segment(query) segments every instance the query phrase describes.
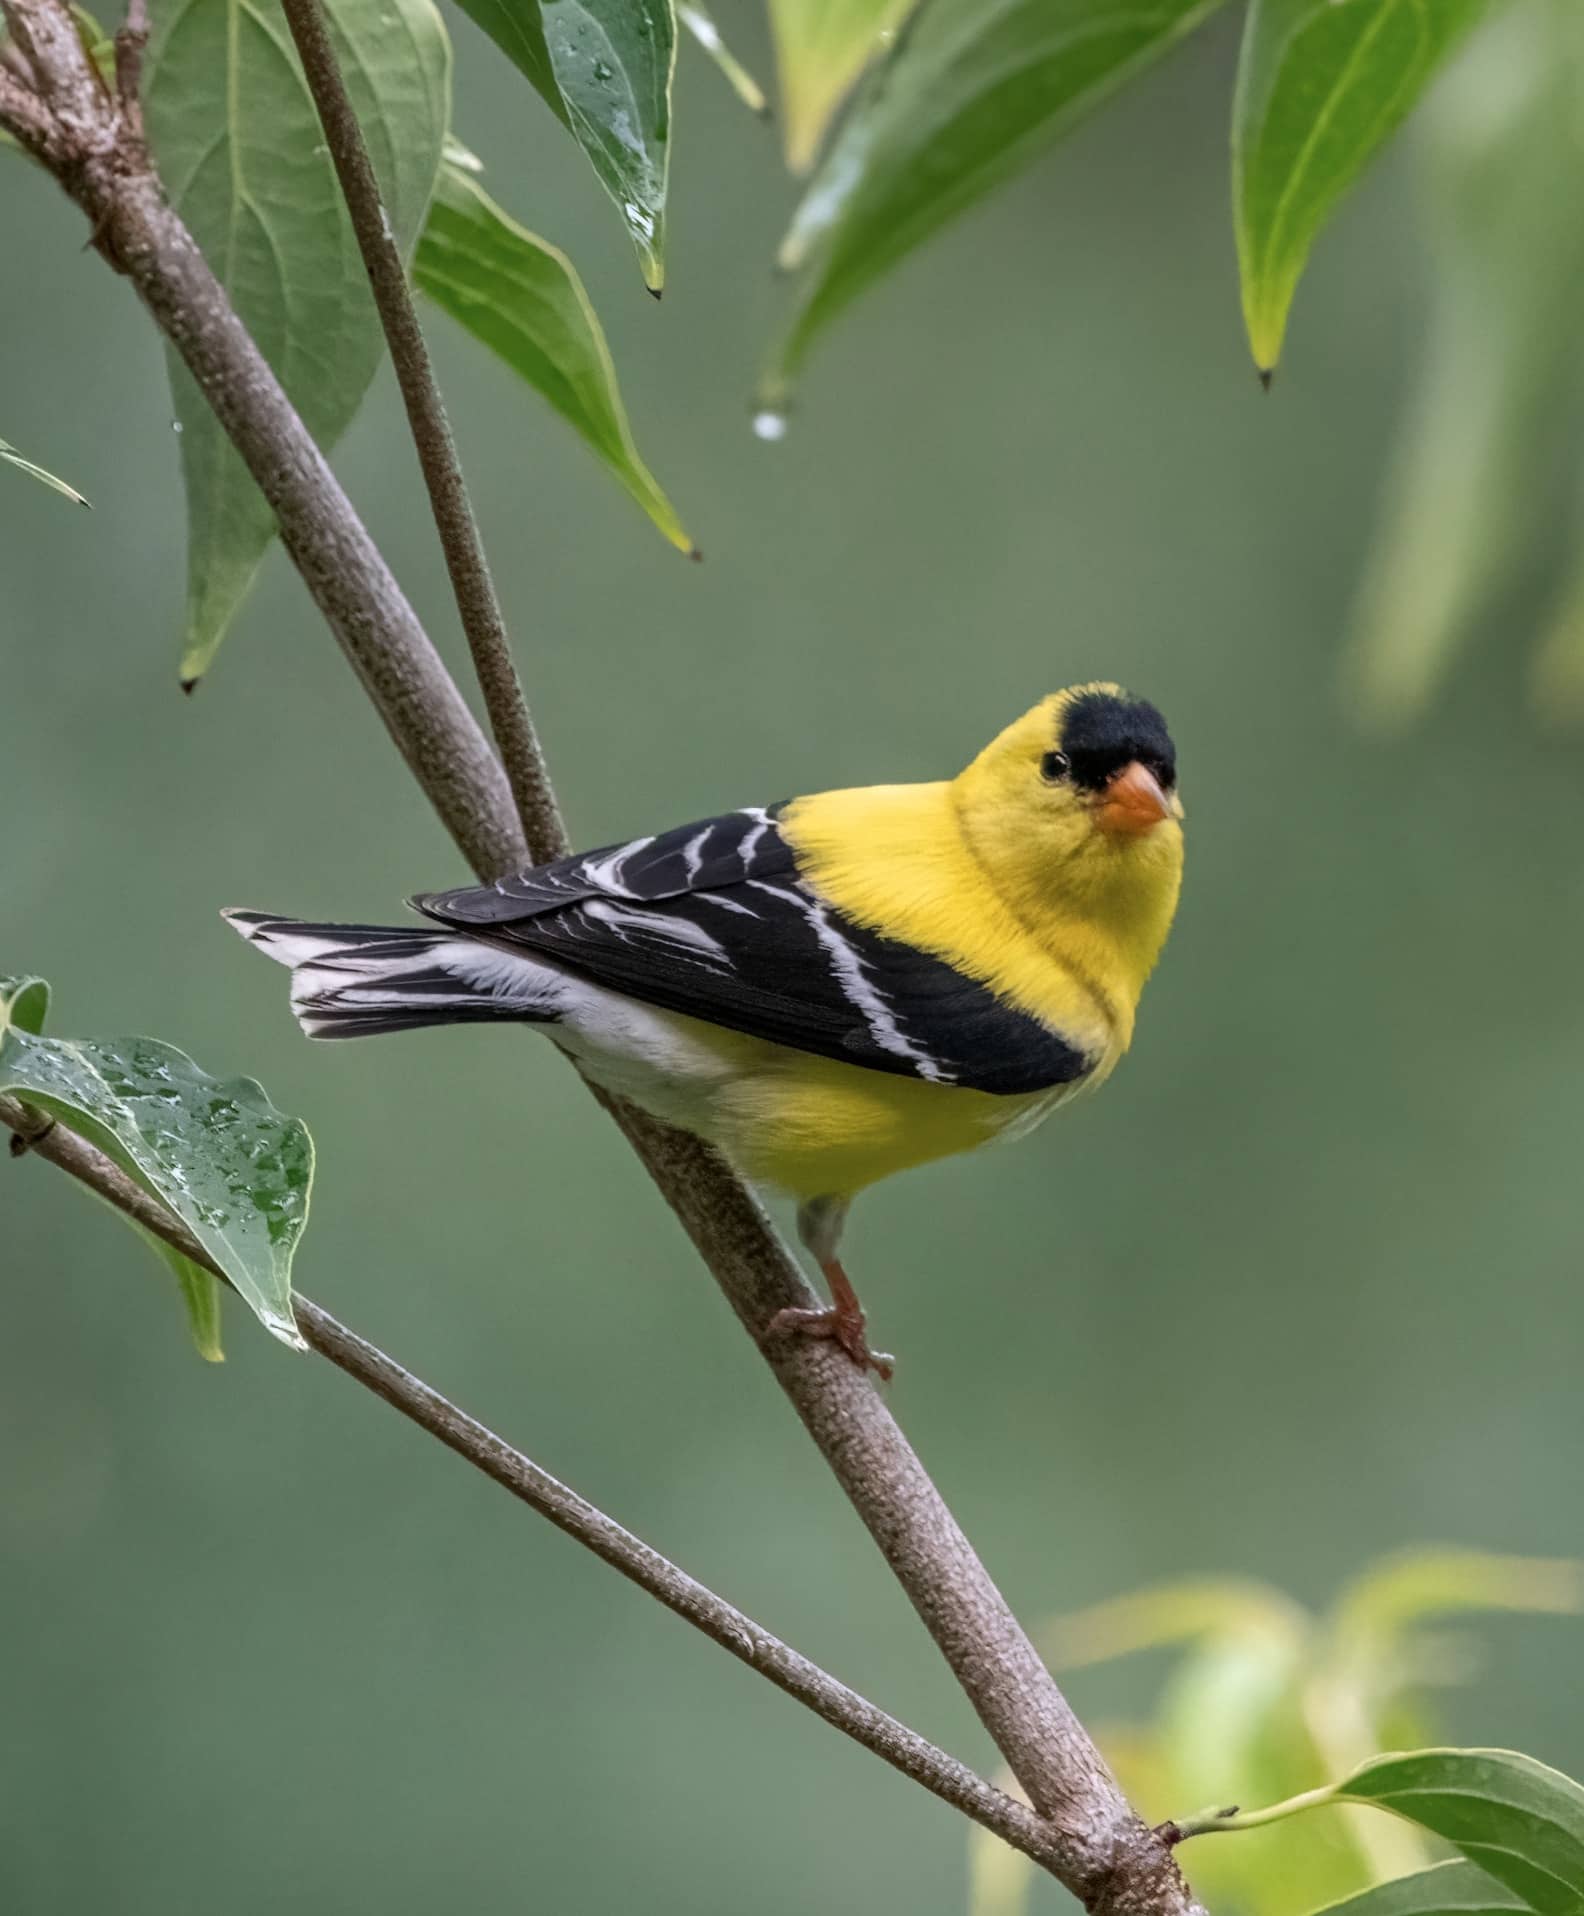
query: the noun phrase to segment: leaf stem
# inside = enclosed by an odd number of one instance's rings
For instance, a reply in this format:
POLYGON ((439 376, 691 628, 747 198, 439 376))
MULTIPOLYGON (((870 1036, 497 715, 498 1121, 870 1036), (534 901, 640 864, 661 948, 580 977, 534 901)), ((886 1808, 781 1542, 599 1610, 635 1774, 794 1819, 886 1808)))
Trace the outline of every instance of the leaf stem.
POLYGON ((1269 1825, 1314 1807, 1320 1807, 1337 1799, 1338 1785, 1327 1784, 1261 1809, 1250 1811, 1209 1809, 1184 1819, 1174 1819, 1169 1826, 1174 1833, 1173 1841, 1185 1841, 1192 1837, 1212 1833, 1244 1831, 1269 1825))
POLYGON ((432 362, 366 143, 344 81, 321 0, 282 0, 282 9, 296 45, 351 218, 393 362, 463 629, 530 854, 535 862, 546 862, 568 849, 563 822, 512 655, 509 638, 432 362))
POLYGON ((117 97, 122 112, 140 139, 143 131, 141 96, 142 67, 150 30, 148 0, 129 0, 125 21, 114 39, 117 97))

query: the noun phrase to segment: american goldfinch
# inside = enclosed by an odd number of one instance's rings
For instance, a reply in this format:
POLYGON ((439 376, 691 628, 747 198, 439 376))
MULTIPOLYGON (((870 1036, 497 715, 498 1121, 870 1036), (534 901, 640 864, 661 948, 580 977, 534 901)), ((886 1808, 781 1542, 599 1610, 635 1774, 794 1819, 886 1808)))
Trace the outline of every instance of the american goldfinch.
POLYGON ((867 1344, 864 1314, 836 1253, 852 1197, 881 1177, 1031 1129, 1061 1103, 1106 1079, 1131 1040, 1138 998, 1172 924, 1184 858, 1174 748, 1159 712, 1108 683, 1051 694, 1005 730, 951 781, 841 789, 742 810, 538 867, 482 886, 419 895, 410 902, 440 929, 306 923, 242 910, 224 914, 240 933, 292 970, 291 1005, 308 1036, 335 1039, 485 1019, 537 1024, 599 1085, 718 1145, 744 1173, 797 1199, 799 1232, 831 1286, 830 1310, 784 1312, 765 1330, 834 1336, 857 1362, 890 1372, 867 1344))

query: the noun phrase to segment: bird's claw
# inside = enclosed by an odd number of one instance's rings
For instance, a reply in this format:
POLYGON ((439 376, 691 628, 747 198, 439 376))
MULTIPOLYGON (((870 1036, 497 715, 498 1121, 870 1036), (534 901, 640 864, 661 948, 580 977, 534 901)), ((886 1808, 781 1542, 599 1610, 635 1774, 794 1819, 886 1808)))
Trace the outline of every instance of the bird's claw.
POLYGON ((860 1370, 873 1370, 882 1381, 890 1381, 894 1371, 894 1355, 873 1350, 867 1342, 865 1317, 861 1311, 855 1313, 836 1307, 823 1309, 790 1307, 776 1312, 766 1329, 767 1338, 797 1334, 836 1341, 860 1370))

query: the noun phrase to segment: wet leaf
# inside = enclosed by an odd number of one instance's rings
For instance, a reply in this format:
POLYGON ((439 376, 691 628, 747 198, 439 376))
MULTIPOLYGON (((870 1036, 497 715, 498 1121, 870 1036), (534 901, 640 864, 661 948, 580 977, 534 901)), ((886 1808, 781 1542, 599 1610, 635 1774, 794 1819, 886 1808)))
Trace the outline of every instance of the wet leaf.
POLYGON ((794 173, 804 174, 812 167, 830 122, 866 67, 886 51, 918 0, 768 0, 776 52, 787 164, 794 173))
MULTIPOLYGON (((383 338, 349 220, 289 33, 277 9, 253 0, 155 0, 144 96, 150 138, 166 189, 317 442, 328 450, 351 423, 383 354, 383 338)), ((450 104, 450 45, 433 0, 326 0, 330 26, 399 245, 406 254, 417 239, 437 175, 450 104)), ((172 354, 170 368, 188 510, 188 583, 181 674, 189 684, 206 669, 250 586, 274 532, 273 514, 190 377, 172 354)))
POLYGON ((780 406, 816 338, 848 304, 929 236, 1027 163, 1118 87, 1183 38, 1213 11, 1219 0, 933 0, 908 28, 901 46, 868 85, 813 179, 780 250, 781 265, 810 269, 797 311, 766 376, 761 397, 767 409, 780 406))
POLYGON ((276 1110, 252 1079, 217 1081, 175 1048, 151 1039, 65 1040, 41 1035, 48 990, 35 978, 0 983, 0 1089, 86 1136, 183 1221, 272 1334, 293 1347, 303 1348, 291 1311, 291 1261, 306 1219, 314 1155, 306 1127, 276 1110))
POLYGON ((31 477, 83 507, 89 506, 89 501, 65 481, 26 458, 7 442, 0 440, 0 460, 31 477))
POLYGON ((548 401, 571 424, 670 542, 686 553, 693 547, 671 504, 639 456, 620 397, 606 339, 586 292, 568 257, 512 220, 485 192, 468 166, 455 156, 446 164, 415 260, 414 283, 548 401))
POLYGON ((1376 1886, 1344 1902, 1330 1905, 1320 1916, 1507 1916, 1507 1912, 1528 1912, 1531 1906, 1468 1861, 1454 1860, 1376 1886))
POLYGON ((696 0, 678 0, 677 17, 714 62, 744 105, 758 115, 768 114, 768 102, 762 88, 725 44, 712 15, 696 0))
POLYGON ((463 10, 497 43, 576 138, 621 215, 638 254, 646 285, 657 295, 664 285, 665 208, 670 149, 671 89, 675 58, 675 24, 671 0, 458 0, 463 10))
POLYGON ((1293 295, 1312 245, 1337 203, 1398 126, 1456 40, 1482 9, 1486 0, 1251 0, 1243 39, 1233 117, 1233 205, 1246 327, 1255 362, 1267 376, 1278 360, 1293 295))

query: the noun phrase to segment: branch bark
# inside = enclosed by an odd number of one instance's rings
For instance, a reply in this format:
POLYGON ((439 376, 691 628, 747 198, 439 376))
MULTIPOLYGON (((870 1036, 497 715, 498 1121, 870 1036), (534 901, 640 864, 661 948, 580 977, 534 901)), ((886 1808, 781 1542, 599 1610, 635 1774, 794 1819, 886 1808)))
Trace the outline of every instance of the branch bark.
MULTIPOLYGON (((178 217, 165 202, 136 130, 99 88, 60 0, 3 0, 43 86, 49 127, 11 126, 89 217, 96 246, 127 277, 196 378, 275 511, 288 550, 416 776, 476 871, 486 878, 526 862, 526 846, 500 766, 371 540, 178 217)), ((613 1112, 802 1418, 1053 1838, 1048 1867, 1092 1910, 1110 1916, 1197 1916, 1166 1842, 1138 1819, 868 1378, 829 1343, 793 1338, 762 1342, 763 1328, 781 1308, 810 1305, 813 1294, 755 1199, 709 1147, 619 1105, 613 1112)))

